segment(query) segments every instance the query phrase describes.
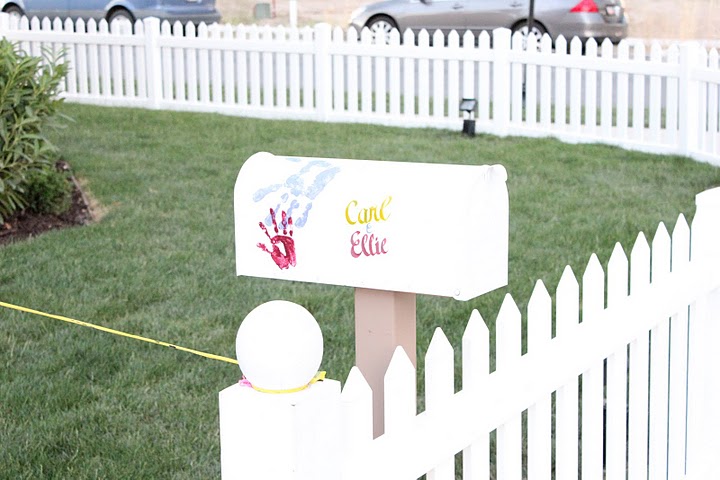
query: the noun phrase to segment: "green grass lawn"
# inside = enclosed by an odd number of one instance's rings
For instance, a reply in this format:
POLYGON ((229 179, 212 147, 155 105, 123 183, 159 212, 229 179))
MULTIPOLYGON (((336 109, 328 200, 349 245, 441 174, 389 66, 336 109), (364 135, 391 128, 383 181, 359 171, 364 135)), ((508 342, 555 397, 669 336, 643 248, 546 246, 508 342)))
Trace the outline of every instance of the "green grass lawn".
MULTIPOLYGON (((102 221, 87 227, 64 230, 0 248, 0 300, 54 313, 234 358, 234 338, 241 320, 253 307, 275 298, 301 303, 317 317, 325 337, 324 367, 329 377, 344 380, 354 361, 353 289, 236 277, 234 270, 233 219, 233 186, 242 162, 258 150, 288 155, 472 164, 502 163, 507 169, 510 198, 510 286, 469 302, 418 296, 418 355, 421 359, 435 326, 441 326, 457 347, 471 310, 477 307, 491 326, 504 295, 510 291, 523 310, 536 280, 543 279, 552 293, 566 264, 570 264, 580 276, 592 251, 606 264, 616 240, 629 248, 640 230, 651 236, 660 220, 672 228, 679 213, 693 217, 695 193, 720 184, 720 169, 678 157, 655 156, 596 145, 569 146, 556 141, 482 136, 470 139, 448 131, 395 129, 369 126, 267 121, 210 115, 68 105, 63 110, 77 121, 52 135, 67 160, 107 212, 102 221)), ((0 478, 210 478, 219 476, 218 392, 240 378, 236 366, 52 320, 3 310, 0 322, 0 478)))

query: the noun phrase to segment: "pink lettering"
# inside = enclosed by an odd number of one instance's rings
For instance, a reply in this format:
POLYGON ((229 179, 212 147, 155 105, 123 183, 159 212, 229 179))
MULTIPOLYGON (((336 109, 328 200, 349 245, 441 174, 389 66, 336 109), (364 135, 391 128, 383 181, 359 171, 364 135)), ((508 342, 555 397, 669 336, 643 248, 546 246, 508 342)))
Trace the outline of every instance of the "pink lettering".
POLYGON ((361 231, 355 231, 351 236, 351 246, 350 253, 353 258, 358 258, 362 256, 370 257, 378 255, 388 254, 387 245, 387 239, 385 238, 376 237, 375 234, 364 234, 360 237, 361 231))

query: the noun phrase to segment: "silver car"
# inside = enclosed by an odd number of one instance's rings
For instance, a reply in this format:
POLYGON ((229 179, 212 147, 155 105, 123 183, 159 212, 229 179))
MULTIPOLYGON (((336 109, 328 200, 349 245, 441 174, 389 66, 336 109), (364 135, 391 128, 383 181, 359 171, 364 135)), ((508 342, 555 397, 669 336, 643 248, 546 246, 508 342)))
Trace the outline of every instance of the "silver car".
POLYGON ((100 20, 104 18, 109 22, 120 19, 134 20, 149 17, 157 17, 162 20, 187 22, 211 24, 220 20, 220 14, 215 7, 215 0, 0 0, 0 10, 13 15, 25 15, 29 17, 70 18, 79 18, 100 20))
MULTIPOLYGON (((431 35, 437 28, 446 34, 455 29, 462 35, 468 29, 477 35, 482 31, 503 27, 528 34, 529 0, 387 0, 362 7, 352 12, 350 24, 359 31, 365 26, 375 33, 382 31, 388 33, 393 29, 398 29, 402 34, 407 28, 416 31, 426 29, 431 35)), ((605 37, 616 43, 627 36, 628 25, 621 0, 536 0, 534 4, 533 34, 539 37, 547 33, 554 39, 561 35, 569 39, 577 37, 584 41, 592 37, 600 43, 605 37)))

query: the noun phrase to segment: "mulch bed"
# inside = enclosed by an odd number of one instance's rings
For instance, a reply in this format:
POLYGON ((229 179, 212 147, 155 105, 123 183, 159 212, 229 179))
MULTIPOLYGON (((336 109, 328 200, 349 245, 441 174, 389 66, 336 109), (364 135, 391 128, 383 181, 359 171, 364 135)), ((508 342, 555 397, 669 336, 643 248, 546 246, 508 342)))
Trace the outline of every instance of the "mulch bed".
MULTIPOLYGON (((4 224, 0 223, 0 246, 40 235, 48 231, 89 224, 92 219, 92 214, 87 199, 75 177, 71 175, 72 191, 71 205, 68 211, 59 215, 45 214, 35 214, 31 212, 22 211, 7 219, 4 224)), ((64 162, 60 162, 57 167, 63 170, 69 170, 69 166, 64 162)))

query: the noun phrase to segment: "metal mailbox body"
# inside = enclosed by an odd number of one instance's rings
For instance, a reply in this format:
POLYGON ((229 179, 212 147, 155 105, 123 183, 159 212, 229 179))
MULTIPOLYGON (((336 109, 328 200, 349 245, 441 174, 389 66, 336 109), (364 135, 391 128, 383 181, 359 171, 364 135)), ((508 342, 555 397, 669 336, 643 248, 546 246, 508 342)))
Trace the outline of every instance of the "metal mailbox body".
POLYGON ((248 159, 240 170, 235 187, 235 231, 237 274, 241 275, 451 297, 461 300, 468 300, 507 284, 509 211, 505 168, 499 165, 477 166, 275 156, 269 153, 257 153, 248 159))

